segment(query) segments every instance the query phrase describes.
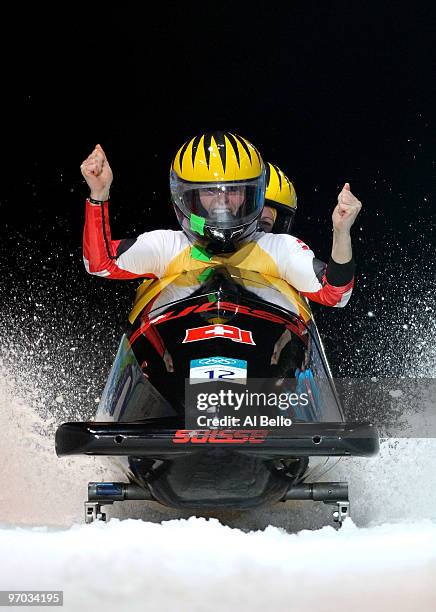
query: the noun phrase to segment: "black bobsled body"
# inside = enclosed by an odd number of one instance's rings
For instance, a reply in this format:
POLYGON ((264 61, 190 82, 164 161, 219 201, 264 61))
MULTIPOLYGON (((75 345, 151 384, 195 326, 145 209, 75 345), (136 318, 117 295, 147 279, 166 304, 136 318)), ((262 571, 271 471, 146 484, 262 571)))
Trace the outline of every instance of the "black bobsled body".
POLYGON ((123 499, 151 499, 172 507, 189 508, 248 508, 289 499, 317 499, 338 505, 339 523, 347 513, 348 497, 345 483, 305 483, 309 457, 348 456, 371 456, 379 450, 377 430, 368 423, 346 423, 317 329, 307 302, 283 281, 256 273, 220 266, 145 283, 139 288, 128 329, 122 339, 94 421, 83 423, 64 423, 56 433, 56 449, 59 456, 81 454, 123 456, 125 460, 130 483, 91 483, 87 510, 87 521, 100 516, 100 505, 123 499), (307 401, 283 408, 268 407, 268 424, 243 427, 233 427, 225 418, 222 404, 206 408, 198 427, 187 426, 187 416, 192 413, 192 391, 198 388, 249 390, 252 381, 257 391, 264 389, 289 398, 292 393, 304 394, 307 401))

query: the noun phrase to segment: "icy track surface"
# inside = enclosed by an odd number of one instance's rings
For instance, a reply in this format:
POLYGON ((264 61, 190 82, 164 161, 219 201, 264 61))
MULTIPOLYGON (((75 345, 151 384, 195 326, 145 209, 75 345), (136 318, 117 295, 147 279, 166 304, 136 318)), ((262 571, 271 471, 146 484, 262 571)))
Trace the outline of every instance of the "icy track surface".
POLYGON ((83 525, 83 505, 88 480, 125 480, 121 469, 102 458, 83 457, 59 459, 55 456, 53 434, 63 414, 44 413, 44 407, 28 396, 24 397, 14 382, 14 376, 4 370, 0 378, 0 426, 3 436, 0 451, 0 590, 64 590, 64 610, 104 610, 191 611, 239 610, 262 611, 325 610, 382 611, 435 610, 436 592, 436 444, 434 439, 389 440, 382 444, 380 454, 372 459, 344 459, 325 479, 349 480, 353 516, 339 532, 329 525, 331 509, 323 504, 306 502, 280 504, 250 512, 236 512, 206 517, 195 517, 151 503, 133 502, 106 507, 111 520, 106 524, 83 525))

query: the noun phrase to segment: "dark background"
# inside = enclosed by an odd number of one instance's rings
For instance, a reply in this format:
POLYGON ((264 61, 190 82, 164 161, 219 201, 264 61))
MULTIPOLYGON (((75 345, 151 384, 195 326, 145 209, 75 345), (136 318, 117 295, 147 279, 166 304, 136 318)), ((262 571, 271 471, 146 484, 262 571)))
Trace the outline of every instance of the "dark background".
POLYGON ((35 349, 35 338, 55 377, 59 371, 58 350, 66 383, 80 372, 92 386, 111 361, 137 284, 91 277, 85 273, 81 259, 81 236, 86 188, 78 167, 98 141, 105 149, 114 172, 111 219, 113 238, 128 237, 158 227, 176 227, 168 191, 168 171, 173 155, 185 140, 205 129, 225 129, 239 133, 256 145, 265 159, 278 164, 295 183, 299 207, 294 233, 308 242, 319 258, 328 259, 331 243, 331 212, 345 180, 364 204, 353 230, 354 253, 358 265, 356 290, 346 310, 315 307, 318 322, 336 375, 384 374, 390 376, 434 372, 435 207, 434 203, 435 11, 430 4, 335 2, 289 2, 282 6, 193 5, 148 6, 141 12, 130 4, 119 8, 66 6, 63 15, 39 9, 3 21, 3 57, 3 176, 0 194, 3 336, 19 333, 23 339, 19 354, 35 349))

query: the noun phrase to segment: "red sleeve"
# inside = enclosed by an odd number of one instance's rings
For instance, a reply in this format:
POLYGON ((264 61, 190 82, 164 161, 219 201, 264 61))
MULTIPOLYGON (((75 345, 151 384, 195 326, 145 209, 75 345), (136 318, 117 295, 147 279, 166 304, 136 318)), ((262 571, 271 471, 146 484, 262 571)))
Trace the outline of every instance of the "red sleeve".
POLYGON ((346 305, 351 295, 354 285, 354 278, 355 264, 353 258, 345 264, 337 264, 331 257, 328 264, 314 258, 313 265, 314 271, 321 285, 320 289, 314 292, 300 292, 309 299, 323 305, 335 307, 341 307, 346 305))
POLYGON ((91 204, 88 199, 86 202, 85 223, 83 235, 83 255, 85 267, 89 273, 100 276, 115 279, 156 278, 153 274, 143 274, 139 275, 128 271, 118 267, 117 262, 118 257, 127 250, 136 241, 131 239, 123 240, 112 240, 109 222, 108 207, 108 200, 101 204, 91 204))
POLYGON ((322 281, 322 286, 318 291, 309 293, 310 292, 300 292, 306 297, 312 301, 319 303, 326 306, 337 307, 345 306, 351 295, 354 285, 354 278, 347 284, 343 286, 336 286, 329 284, 324 274, 322 281))

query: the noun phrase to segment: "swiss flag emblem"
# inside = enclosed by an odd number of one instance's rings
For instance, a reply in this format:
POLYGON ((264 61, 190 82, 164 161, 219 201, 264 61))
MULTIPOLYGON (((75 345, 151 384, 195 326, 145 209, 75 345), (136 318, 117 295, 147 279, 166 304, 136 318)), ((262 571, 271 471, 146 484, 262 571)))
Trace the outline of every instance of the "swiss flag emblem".
POLYGON ((237 327, 226 325, 220 325, 217 324, 213 325, 187 329, 183 343, 193 342, 215 338, 227 338, 233 341, 248 344, 255 345, 252 336, 252 332, 247 330, 243 330, 237 327))
POLYGON ((302 240, 298 239, 297 238, 297 243, 299 244, 303 251, 304 250, 310 250, 308 246, 308 245, 305 244, 302 240))

